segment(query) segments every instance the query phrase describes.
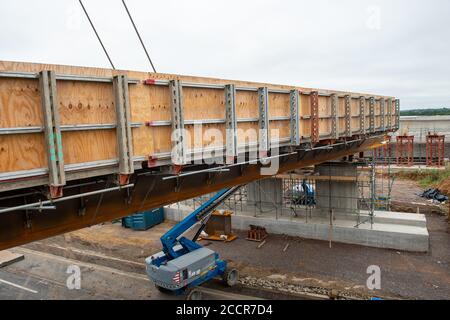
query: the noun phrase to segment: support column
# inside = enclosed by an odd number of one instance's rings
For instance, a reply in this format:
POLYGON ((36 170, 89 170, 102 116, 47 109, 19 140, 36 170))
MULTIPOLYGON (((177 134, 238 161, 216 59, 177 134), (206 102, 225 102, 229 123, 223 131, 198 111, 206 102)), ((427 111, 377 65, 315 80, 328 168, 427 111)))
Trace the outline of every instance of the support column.
POLYGON ((275 210, 281 208, 282 202, 282 179, 270 178, 268 179, 262 180, 251 183, 247 185, 247 202, 248 206, 255 206, 260 207, 264 210, 275 210))
POLYGON ((350 163, 334 163, 332 164, 323 164, 315 167, 315 172, 324 177, 332 177, 328 180, 321 181, 321 180, 316 181, 316 208, 324 214, 329 215, 329 210, 333 210, 334 213, 346 213, 350 214, 358 209, 358 195, 357 172, 357 167, 350 163), (337 177, 352 177, 356 179, 347 181, 339 181, 337 177))

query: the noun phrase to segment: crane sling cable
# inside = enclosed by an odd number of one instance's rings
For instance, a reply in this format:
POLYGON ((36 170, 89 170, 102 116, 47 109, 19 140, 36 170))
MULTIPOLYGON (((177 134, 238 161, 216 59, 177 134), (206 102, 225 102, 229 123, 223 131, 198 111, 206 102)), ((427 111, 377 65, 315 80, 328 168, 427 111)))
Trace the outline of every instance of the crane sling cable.
POLYGON ((82 2, 82 0, 79 0, 79 2, 90 24, 99 42, 102 47, 104 52, 108 59, 113 69, 115 70, 115 67, 104 45, 93 23, 85 7, 82 2))
POLYGON ((125 0, 122 0, 122 2, 128 15, 131 22, 133 26, 145 53, 150 64, 155 74, 157 72, 152 61, 145 45, 141 37, 136 25, 128 8, 125 2, 125 0))

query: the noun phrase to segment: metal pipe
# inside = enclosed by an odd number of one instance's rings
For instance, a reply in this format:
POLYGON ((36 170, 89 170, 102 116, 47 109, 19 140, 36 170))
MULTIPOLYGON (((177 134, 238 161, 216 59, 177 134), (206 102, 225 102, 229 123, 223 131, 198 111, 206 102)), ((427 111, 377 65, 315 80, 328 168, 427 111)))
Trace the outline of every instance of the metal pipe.
MULTIPOLYGON (((214 89, 218 89, 222 90, 225 89, 225 85, 219 84, 210 84, 200 83, 186 82, 182 82, 182 87, 195 88, 214 89)), ((292 90, 298 90, 300 94, 306 95, 310 95, 312 92, 302 91, 298 89, 294 88, 292 89, 268 89, 268 92, 271 93, 290 94, 292 90)), ((257 92, 259 88, 255 87, 247 87, 237 86, 236 89, 238 91, 257 92)), ((155 85, 164 86, 169 86, 169 80, 153 80, 151 84, 155 85)), ((318 95, 322 97, 331 97, 334 93, 319 92, 318 95)), ((359 99, 362 97, 368 99, 371 97, 364 96, 349 96, 353 99, 359 99)), ((337 94, 338 98, 343 98, 347 96, 346 94, 337 94)), ((374 100, 378 101, 383 100, 383 98, 377 98, 374 100)))
POLYGON ((0 214, 10 212, 27 209, 44 206, 44 205, 57 203, 70 200, 77 199, 84 197, 101 194, 109 192, 121 190, 130 188, 134 186, 134 184, 129 184, 129 185, 117 187, 110 188, 79 194, 51 200, 47 200, 33 203, 23 205, 9 208, 0 209, 0 214))
MULTIPOLYGON (((60 127, 62 132, 79 131, 83 131, 104 130, 108 130, 117 128, 117 124, 80 124, 76 125, 61 125, 60 127)), ((32 126, 34 127, 26 127, 4 128, 0 128, 0 135, 26 134, 35 133, 41 133, 45 131, 43 127, 32 126)), ((133 128, 137 128, 141 127, 144 123, 132 123, 131 126, 133 128)))
POLYGON ((296 152, 286 154, 269 157, 262 158, 239 163, 230 165, 213 168, 206 169, 193 172, 189 172, 182 174, 171 176, 165 177, 162 179, 163 181, 175 179, 182 177, 194 175, 202 173, 207 173, 212 171, 210 170, 219 170, 228 169, 237 166, 253 163, 258 160, 262 162, 274 159, 288 156, 293 155, 298 153, 296 152))

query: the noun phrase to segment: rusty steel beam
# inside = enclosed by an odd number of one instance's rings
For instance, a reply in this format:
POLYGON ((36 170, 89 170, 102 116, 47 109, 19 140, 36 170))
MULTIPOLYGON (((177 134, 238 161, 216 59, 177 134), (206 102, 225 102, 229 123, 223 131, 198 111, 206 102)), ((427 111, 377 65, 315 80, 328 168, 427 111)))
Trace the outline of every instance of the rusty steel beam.
MULTIPOLYGON (((248 165, 235 166, 226 171, 216 172, 206 172, 177 179, 163 180, 165 175, 144 170, 136 172, 132 177, 133 188, 57 203, 55 209, 43 213, 35 210, 10 212, 0 214, 0 250, 2 250, 109 221, 141 211, 159 207, 217 191, 223 188, 238 185, 244 185, 269 176, 261 176, 261 165, 248 165)), ((377 148, 386 137, 378 136, 362 140, 337 145, 331 148, 318 149, 311 151, 300 151, 289 156, 280 158, 279 169, 278 173, 282 173, 354 154, 368 149, 377 148)), ((90 192, 111 186, 110 177, 105 177, 106 182, 89 184, 63 191, 66 196, 90 192)), ((0 201, 0 207, 10 207, 24 204, 24 197, 14 198, 0 201)), ((32 189, 28 191, 32 194, 27 199, 27 203, 34 202, 32 189)))

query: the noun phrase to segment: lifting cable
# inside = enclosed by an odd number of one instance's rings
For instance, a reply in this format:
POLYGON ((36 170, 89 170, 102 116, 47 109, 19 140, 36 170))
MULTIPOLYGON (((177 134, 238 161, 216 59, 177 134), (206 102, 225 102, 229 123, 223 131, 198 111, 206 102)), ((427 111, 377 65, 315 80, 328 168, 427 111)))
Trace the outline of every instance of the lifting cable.
POLYGON ((122 2, 133 26, 141 44, 144 50, 150 64, 152 68, 155 73, 157 72, 152 61, 144 43, 140 35, 135 23, 125 2, 125 0, 122 0, 122 2))
MULTIPOLYGON (((154 73, 156 73, 157 72, 151 59, 147 49, 138 30, 136 25, 128 8, 125 2, 125 0, 122 0, 123 6, 124 6, 127 13, 132 24, 141 44, 149 62, 152 68, 154 73)), ((102 41, 89 15, 85 7, 82 2, 82 0, 78 0, 92 28, 105 54, 109 62, 115 71, 115 67, 102 41)))
POLYGON ((113 69, 115 70, 115 67, 100 37, 97 31, 86 10, 82 2, 82 0, 79 0, 79 2, 90 24, 93 30, 96 35, 99 42, 102 47, 104 52, 108 59, 113 69))

